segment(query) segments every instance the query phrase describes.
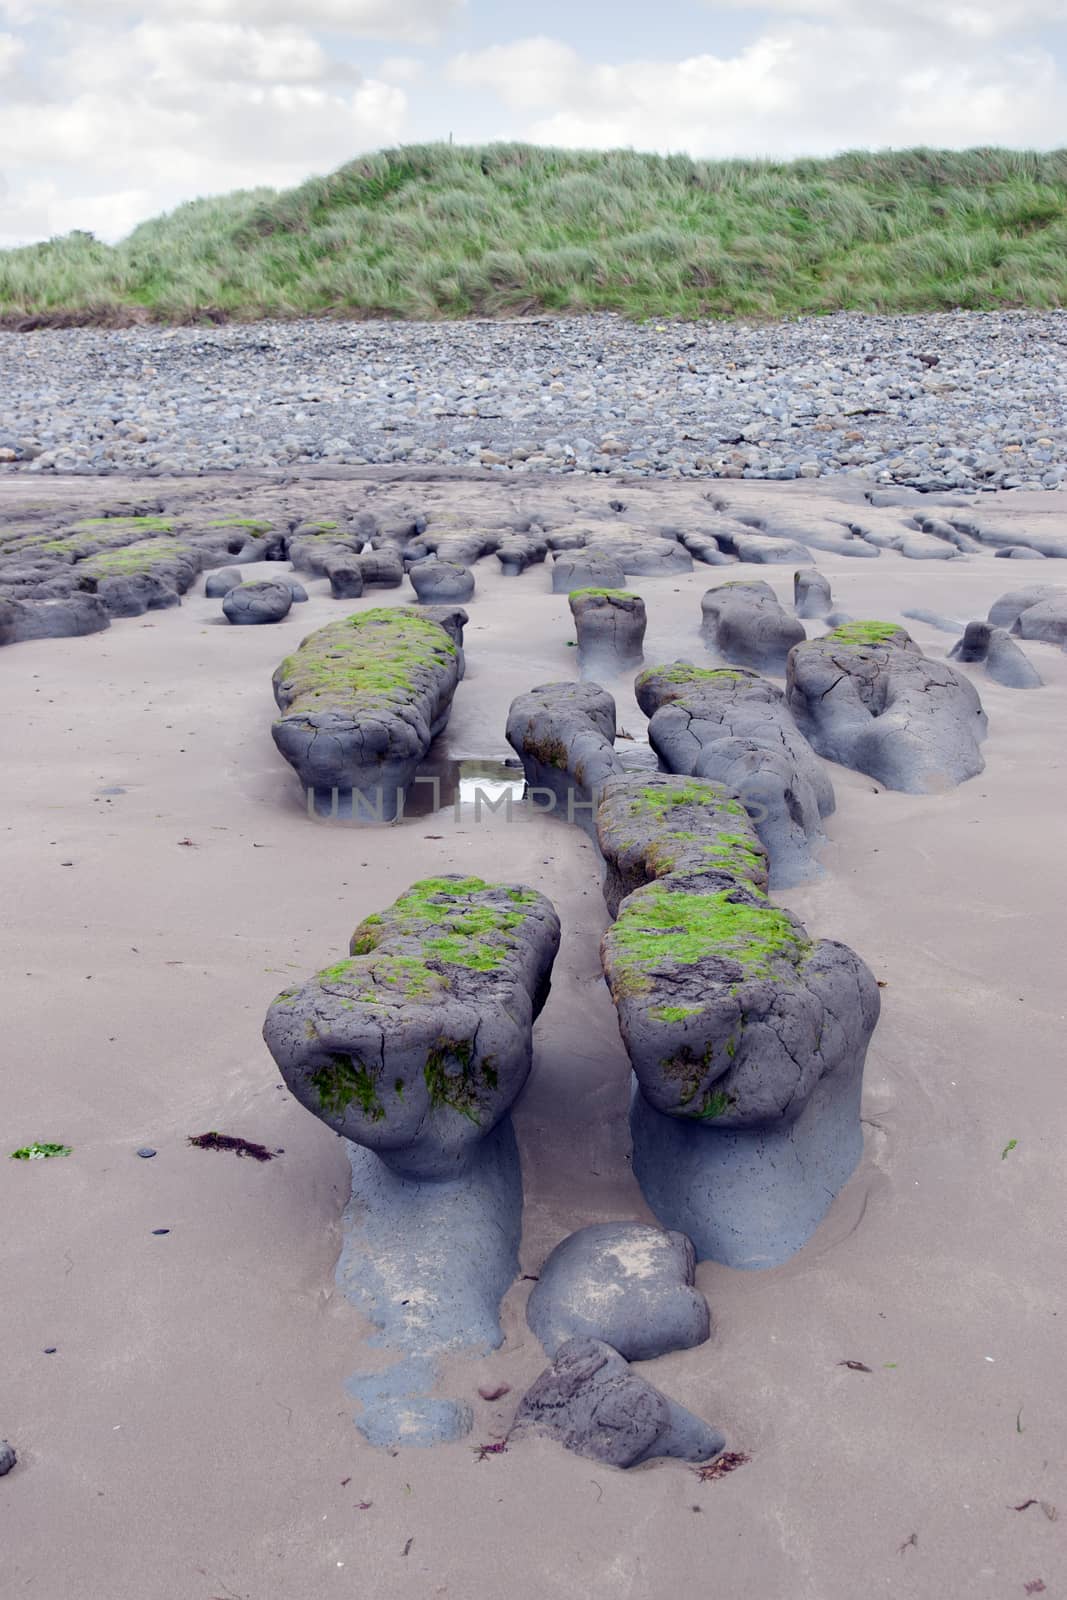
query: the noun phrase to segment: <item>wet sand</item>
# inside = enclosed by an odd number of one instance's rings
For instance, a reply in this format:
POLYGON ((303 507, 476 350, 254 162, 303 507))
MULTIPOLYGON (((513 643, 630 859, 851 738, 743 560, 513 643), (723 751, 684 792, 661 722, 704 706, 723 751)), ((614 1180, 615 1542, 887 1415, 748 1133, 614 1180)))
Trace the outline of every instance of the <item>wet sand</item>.
MULTIPOLYGON (((753 1458, 732 1476, 707 1484, 678 1462, 619 1473, 530 1440, 481 1461, 474 1447, 503 1437, 522 1389, 547 1363, 524 1321, 525 1281, 506 1297, 504 1349, 482 1360, 450 1362, 441 1391, 475 1404, 475 1431, 464 1443, 391 1453, 371 1448, 355 1429, 345 1377, 390 1363, 332 1281, 349 1172, 342 1143, 284 1091, 259 1031, 276 992, 343 953, 354 924, 418 877, 449 870, 525 881, 551 896, 565 925, 551 996, 536 1030, 535 1071, 513 1114, 525 1172, 522 1271, 533 1275, 560 1237, 589 1221, 650 1217, 628 1167, 628 1069, 596 951, 606 920, 597 854, 581 830, 516 805, 511 821, 465 804, 378 830, 308 819, 298 782, 270 741, 272 668, 311 628, 366 605, 410 603, 409 587, 341 603, 313 580, 309 599, 277 627, 231 629, 202 595, 87 638, 20 644, 2 652, 4 812, 0 818, 5 1045, 0 1082, 3 1348, 0 1425, 21 1463, 0 1485, 1 1593, 59 1600, 313 1600, 340 1595, 465 1600, 695 1600, 715 1591, 762 1600, 1021 1595, 1037 1579, 1055 1596, 1067 1581, 1062 1288, 1067 1206, 1063 1081, 1067 653, 1026 643, 1046 687, 1012 692, 971 671, 990 718, 984 774, 941 796, 901 796, 839 767, 821 879, 778 895, 815 933, 853 944, 887 987, 864 1081, 865 1159, 812 1241, 786 1267, 748 1274, 705 1262, 697 1273, 715 1319, 712 1342, 641 1369, 753 1458), (268 1165, 189 1147, 185 1137, 214 1128, 285 1149, 268 1165), (70 1159, 18 1164, 5 1153, 35 1138, 70 1143, 70 1159), (477 1387, 500 1379, 512 1394, 486 1404, 477 1387)), ((544 566, 509 580, 481 561, 466 637, 467 672, 433 763, 503 760, 509 700, 534 684, 575 675, 572 621, 544 566)), ((971 620, 1009 587, 1067 580, 1059 563, 840 558, 814 552, 841 610, 896 622, 913 605, 971 620)), ((699 595, 725 577, 762 577, 790 601, 791 567, 697 568, 689 576, 629 579, 649 607, 646 661, 702 657, 699 595)), ((723 498, 757 507, 825 504, 795 486, 728 484, 723 498)), ((997 515, 1040 516, 1067 530, 1067 496, 997 497, 997 515)), ((665 520, 697 505, 696 488, 658 485, 641 493, 665 520)), ((627 682, 611 682, 622 728, 641 738, 644 722, 627 682)), ((905 621, 930 655, 944 656, 953 636, 905 621)), ((98 481, 83 488, 94 505, 130 492, 98 481)), ((68 483, 33 485, 34 500, 80 492, 68 483)), ((0 513, 27 494, 3 480, 0 513)))

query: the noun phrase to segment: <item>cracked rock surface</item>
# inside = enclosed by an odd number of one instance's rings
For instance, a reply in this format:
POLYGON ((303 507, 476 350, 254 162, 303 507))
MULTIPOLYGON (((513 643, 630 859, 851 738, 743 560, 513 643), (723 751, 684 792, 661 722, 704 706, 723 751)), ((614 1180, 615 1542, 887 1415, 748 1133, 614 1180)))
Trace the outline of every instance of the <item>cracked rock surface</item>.
POLYGON ((822 819, 833 811, 835 802, 830 778, 794 721, 782 691, 766 679, 742 668, 704 669, 682 662, 646 669, 635 682, 638 703, 649 718, 649 743, 669 772, 716 780, 741 798, 770 857, 772 887, 788 886, 812 876, 818 870, 812 851, 823 840, 822 819))
POLYGON ((889 788, 909 793, 940 792, 982 772, 985 763, 979 747, 987 726, 979 695, 969 680, 950 666, 926 657, 904 628, 879 622, 852 622, 797 647, 788 658, 787 701, 799 727, 820 755, 871 776, 889 788))
POLYGON ((647 622, 645 603, 639 595, 616 589, 582 588, 569 593, 569 605, 576 627, 579 665, 585 671, 596 671, 599 666, 617 670, 640 665, 647 622))
POLYGON ((537 687, 512 700, 506 726, 507 741, 520 757, 529 787, 553 797, 557 806, 566 810, 569 819, 591 827, 592 813, 606 778, 623 769, 614 745, 616 734, 616 709, 613 697, 596 683, 566 681, 537 687))

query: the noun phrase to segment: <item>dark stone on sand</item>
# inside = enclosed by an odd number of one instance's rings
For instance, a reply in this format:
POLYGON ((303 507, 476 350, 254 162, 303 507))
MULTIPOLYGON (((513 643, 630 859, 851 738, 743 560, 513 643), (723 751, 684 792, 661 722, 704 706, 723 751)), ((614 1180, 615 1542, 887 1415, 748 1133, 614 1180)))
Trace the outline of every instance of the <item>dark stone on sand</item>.
POLYGON ((39 639, 83 636, 106 629, 110 624, 110 615, 102 599, 95 595, 76 593, 64 598, 15 600, 0 598, 0 645, 39 639))
POLYGON ((333 597, 338 598, 360 598, 364 591, 364 581, 361 561, 357 556, 335 552, 325 560, 325 574, 329 578, 333 597))
POLYGON ((1031 688, 1041 686, 1041 678, 1017 643, 1005 629, 995 627, 987 621, 973 621, 967 625, 963 636, 949 652, 950 658, 966 663, 984 663, 988 675, 998 683, 1010 688, 1031 688))
POLYGON ((647 619, 644 602, 639 595, 616 589, 583 588, 570 593, 569 606, 576 626, 579 664, 584 669, 618 670, 638 665, 641 661, 647 619))
POLYGON ((605 779, 622 769, 614 745, 616 730, 615 704, 611 695, 596 683, 567 681, 537 687, 511 701, 506 730, 507 741, 520 757, 531 795, 541 809, 558 809, 591 831, 594 811, 605 779), (542 803, 545 796, 551 801, 547 807, 542 803))
POLYGON ((509 536, 500 543, 496 552, 503 576, 515 576, 521 574, 527 567, 544 562, 547 554, 547 540, 542 536, 531 533, 509 536))
POLYGON ((797 618, 789 616, 780 605, 771 586, 761 580, 728 582, 706 592, 701 601, 704 630, 714 648, 728 661, 758 670, 784 673, 788 652, 806 637, 804 626, 797 618))
POLYGON ((694 1286, 696 1255, 692 1244, 685 1236, 637 1222, 613 1222, 585 1226, 562 1241, 549 1255, 527 1303, 527 1321, 551 1359, 569 1339, 590 1337, 608 1344, 629 1361, 648 1360, 703 1343, 710 1335, 710 1318, 706 1299, 694 1286))
POLYGON ((209 598, 221 598, 231 590, 243 582, 243 576, 241 568, 234 566, 230 566, 208 573, 205 579, 205 595, 209 598))
POLYGON ((798 617, 806 619, 827 617, 833 609, 830 581, 813 567, 794 572, 794 607, 798 617))
POLYGON ((17 1463, 17 1456, 13 1447, 5 1440, 0 1440, 0 1477, 9 1474, 17 1463))
POLYGON ((625 585, 625 574, 621 565, 617 562, 600 555, 568 550, 555 557, 552 567, 552 593, 568 593, 587 588, 623 589, 625 585))
POLYGON ((523 1397, 510 1436, 532 1433, 547 1435, 572 1452, 605 1464, 625 1468, 659 1457, 674 1457, 693 1462, 708 1461, 725 1448, 725 1437, 666 1396, 637 1374, 617 1351, 594 1338, 571 1339, 559 1349, 551 1367, 542 1373, 523 1397))
POLYGON ((475 579, 473 574, 465 565, 433 559, 429 559, 408 567, 408 576, 420 603, 463 602, 471 598, 475 590, 475 579))
POLYGON ((994 553, 996 558, 1023 560, 1042 560, 1046 559, 1043 552, 1026 546, 1010 545, 997 549, 994 553))
POLYGON ((103 602, 111 616, 120 618, 140 616, 151 610, 166 609, 180 605, 180 598, 173 586, 154 574, 148 572, 104 578, 96 582, 95 593, 103 602))
POLYGON ((288 583, 267 580, 240 584, 227 592, 223 599, 222 610, 228 621, 235 625, 259 625, 279 622, 287 616, 293 603, 292 591, 288 583))
MULTIPOLYGON (((447 628, 425 611, 395 607, 361 611, 310 634, 274 673, 274 694, 281 713, 271 729, 276 744, 308 790, 359 794, 373 820, 391 820, 434 737, 446 726, 462 664, 461 650, 447 628)), ((452 629, 461 628, 467 613, 456 607, 443 608, 452 629)))
POLYGON ((380 548, 359 556, 358 561, 364 587, 398 587, 402 584, 404 576, 404 566, 399 552, 394 549, 380 548))
POLYGON ((995 601, 988 612, 988 621, 994 625, 1007 628, 1013 632, 1018 631, 1016 625, 1024 612, 1037 605, 1052 601, 1067 601, 1067 587, 1053 584, 1035 584, 1006 592, 995 601))
POLYGON ((617 920, 602 938, 602 961, 637 1084, 631 1112, 635 1174, 659 1222, 692 1238, 699 1256, 741 1267, 768 1266, 787 1260, 811 1235, 863 1152, 859 1112, 865 1052, 879 1013, 879 989, 864 962, 844 944, 811 940, 797 919, 765 898, 766 857, 750 821, 725 789, 707 783, 672 788, 670 779, 641 789, 636 778, 609 784, 597 818, 601 848, 610 865, 608 897, 645 873, 646 881, 620 900, 617 920))
POLYGON ((979 747, 987 727, 980 699, 971 682, 947 664, 927 658, 903 628, 882 622, 858 621, 796 647, 789 657, 787 700, 798 725, 819 755, 870 775, 888 788, 910 793, 940 792, 980 773, 985 765, 979 747))

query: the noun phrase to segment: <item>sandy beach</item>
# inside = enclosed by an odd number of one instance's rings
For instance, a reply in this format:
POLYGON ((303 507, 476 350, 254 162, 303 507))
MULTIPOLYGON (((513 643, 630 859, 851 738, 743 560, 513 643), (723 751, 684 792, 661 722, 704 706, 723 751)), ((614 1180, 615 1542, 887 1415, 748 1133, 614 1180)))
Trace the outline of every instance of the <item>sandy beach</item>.
MULTIPOLYGON (((550 998, 535 1030, 535 1069, 514 1113, 525 1187, 521 1270, 534 1277, 558 1240, 589 1221, 652 1219, 629 1167, 629 1068, 597 953, 607 918, 597 852, 583 831, 524 805, 475 816, 473 763, 503 763, 508 704, 531 686, 576 675, 571 617, 542 565, 509 579, 481 560, 466 635, 467 673, 427 770, 440 775, 443 807, 379 829, 309 818, 299 783, 270 741, 272 669, 312 629, 362 606, 411 604, 410 587, 335 601, 324 579, 276 627, 230 628, 199 581, 178 608, 116 622, 104 633, 5 648, 0 841, 5 1037, 0 1083, 3 1349, 0 1432, 18 1448, 19 1467, 0 1484, 0 1594, 57 1600, 660 1600, 749 1600, 926 1600, 1067 1593, 1063 1266, 1067 1232, 1063 1067, 1067 654, 1049 643, 1025 643, 1045 686, 1021 694, 968 667, 989 718, 984 773, 940 795, 904 795, 838 766, 820 878, 775 895, 816 934, 852 945, 885 986, 864 1080, 864 1160, 813 1239, 785 1266, 749 1273, 703 1262, 696 1278, 713 1311, 711 1342, 647 1365, 651 1381, 725 1433, 750 1462, 716 1482, 675 1461, 621 1472, 527 1439, 480 1460, 478 1447, 504 1438, 518 1399, 547 1362, 524 1317, 528 1280, 508 1293, 501 1351, 448 1364, 442 1391, 475 1406, 471 1437, 429 1449, 375 1450, 356 1430, 346 1378, 391 1362, 333 1281, 349 1175, 344 1144, 286 1093, 259 1031, 277 991, 344 954, 353 927, 419 877, 453 871, 528 883, 552 899, 564 927, 550 998), (208 1129, 241 1136, 285 1153, 264 1165, 186 1143, 208 1129), (22 1163, 6 1155, 34 1139, 70 1144, 69 1159, 22 1163), (498 1402, 477 1396, 491 1382, 511 1386, 498 1402)), ((355 504, 371 487, 374 507, 511 505, 497 478, 341 472, 295 480, 0 480, 0 521, 25 508, 265 503, 355 504)), ((944 660, 955 636, 901 615, 916 606, 967 622, 1021 584, 1063 582, 1060 562, 1018 564, 985 550, 960 560, 855 559, 814 551, 842 611, 903 623, 931 657, 944 660)), ((630 579, 649 609, 645 662, 705 659, 699 597, 725 576, 763 578, 792 606, 791 566, 698 567, 690 574, 630 579)), ((722 484, 730 508, 792 523, 841 511, 841 484, 722 484)), ((1067 491, 978 496, 973 515, 1067 534, 1067 491)), ((701 510, 700 484, 645 483, 624 496, 633 520, 676 521, 701 510)), ((606 507, 618 484, 523 483, 523 501, 606 507)), ((607 682, 626 733, 643 740, 646 724, 628 678, 607 682)))

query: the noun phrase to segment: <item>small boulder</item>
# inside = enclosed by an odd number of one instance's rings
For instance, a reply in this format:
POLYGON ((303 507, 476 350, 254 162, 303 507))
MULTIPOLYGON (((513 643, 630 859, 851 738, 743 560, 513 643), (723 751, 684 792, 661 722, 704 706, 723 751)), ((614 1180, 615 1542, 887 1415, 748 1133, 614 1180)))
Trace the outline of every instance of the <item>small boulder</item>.
POLYGON ((594 1338, 568 1340, 559 1350, 551 1367, 541 1374, 522 1399, 511 1431, 512 1436, 526 1432, 551 1436, 565 1448, 584 1457, 625 1469, 659 1457, 674 1457, 693 1462, 709 1461, 726 1447, 724 1436, 663 1394, 635 1372, 618 1352, 594 1338))
POLYGON ((275 623, 285 618, 290 611, 293 597, 290 586, 286 582, 263 581, 238 585, 224 596, 222 609, 229 622, 235 625, 254 625, 275 623))
POLYGON ((967 663, 984 663, 988 675, 995 681, 1007 687, 1018 688, 1040 687, 1043 681, 1020 647, 1005 629, 996 627, 985 621, 975 621, 968 624, 962 637, 949 652, 950 658, 967 663))
POLYGON ((622 567, 616 560, 594 553, 567 551, 556 556, 552 568, 552 593, 568 593, 587 588, 600 588, 618 590, 625 588, 625 574, 622 567))
POLYGON ((243 582, 242 570, 236 566, 230 566, 221 568, 209 573, 205 580, 205 595, 209 598, 221 598, 243 582))
POLYGON ((13 1447, 5 1440, 0 1440, 0 1476, 7 1475, 17 1463, 17 1456, 13 1447))
POLYGON ((772 588, 765 581, 730 581, 706 592, 701 601, 704 633, 725 659, 750 668, 784 674, 788 652, 806 637, 804 625, 782 609, 772 588))
POLYGON ((474 575, 467 567, 458 563, 433 559, 428 559, 408 567, 408 575, 420 603, 431 604, 450 602, 463 602, 471 598, 475 589, 474 575))
POLYGON ((813 567, 794 572, 794 607, 798 617, 806 619, 827 617, 834 608, 829 580, 813 567))
POLYGON ((628 1360, 647 1360, 704 1343, 710 1335, 710 1317, 706 1299, 694 1286, 696 1254, 687 1236, 634 1221, 588 1225, 563 1240, 547 1258, 527 1305, 527 1321, 551 1358, 569 1339, 590 1337, 608 1344, 628 1360))

